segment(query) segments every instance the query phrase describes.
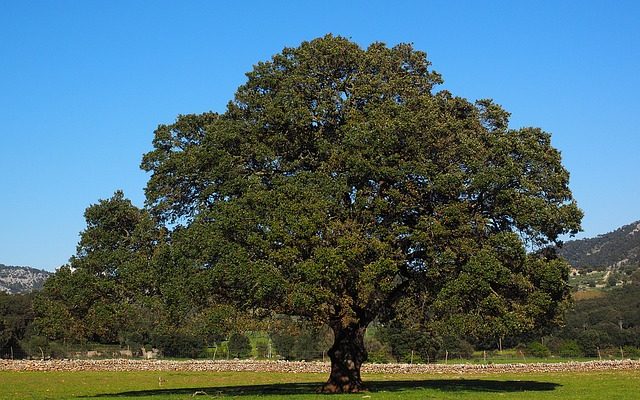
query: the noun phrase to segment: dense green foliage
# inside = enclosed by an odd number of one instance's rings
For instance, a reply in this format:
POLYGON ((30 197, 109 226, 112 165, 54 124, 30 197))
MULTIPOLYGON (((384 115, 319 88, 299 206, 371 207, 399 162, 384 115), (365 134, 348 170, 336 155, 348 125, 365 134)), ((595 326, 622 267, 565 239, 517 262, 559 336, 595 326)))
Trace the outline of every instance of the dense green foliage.
POLYGON ((142 167, 152 174, 146 189, 148 207, 161 221, 178 225, 172 236, 175 255, 199 266, 211 293, 245 309, 296 315, 331 326, 337 340, 329 353, 335 365, 359 365, 366 357, 362 336, 370 321, 408 316, 433 329, 481 335, 528 331, 559 318, 568 295, 566 264, 555 257, 553 250, 526 254, 526 246, 540 249, 556 243, 561 234, 578 232, 581 216, 568 187, 568 175, 547 133, 536 128, 508 129, 508 113, 488 99, 473 103, 434 88, 443 79, 431 70, 425 54, 405 44, 390 48, 378 42, 364 50, 345 39, 326 36, 276 54, 270 61, 258 63, 223 114, 181 115, 173 125, 162 125, 155 131, 154 150, 144 156, 142 167))
POLYGON ((20 344, 21 341, 30 334, 29 329, 31 323, 34 317, 34 313, 32 307, 33 294, 17 294, 11 295, 0 291, 0 358, 7 358, 11 357, 18 358, 24 357, 25 353, 20 344))
POLYGON ((444 337, 435 332, 430 333, 418 329, 413 325, 396 321, 376 329, 376 338, 389 346, 394 357, 390 360, 407 360, 413 352, 423 361, 444 360, 445 351, 455 359, 462 354, 462 358, 468 358, 463 350, 469 345, 476 350, 486 350, 494 353, 498 348, 500 339, 504 349, 515 349, 518 354, 534 357, 544 358, 550 356, 569 358, 583 357, 598 358, 640 357, 640 274, 633 275, 634 279, 632 284, 601 292, 600 296, 585 300, 576 301, 566 315, 564 326, 548 331, 499 338, 494 335, 481 338, 459 335, 444 337))
POLYGON ((167 277, 154 269, 152 260, 163 238, 163 233, 147 212, 139 209, 126 200, 121 192, 117 192, 112 198, 88 207, 85 213, 87 228, 81 235, 76 254, 67 265, 62 267, 46 282, 43 290, 36 299, 35 308, 39 316, 35 326, 39 333, 51 339, 72 340, 88 340, 100 342, 114 342, 121 341, 131 333, 149 335, 148 329, 162 324, 163 313, 158 303, 163 301, 160 282, 167 277))
MULTIPOLYGON (((634 275, 635 279, 631 285, 602 292, 601 296, 586 300, 577 301, 567 314, 564 327, 553 331, 550 335, 529 335, 501 338, 505 353, 499 352, 497 338, 475 338, 467 336, 446 336, 422 330, 414 324, 403 324, 396 320, 382 326, 377 323, 365 342, 372 362, 434 362, 462 358, 483 358, 477 353, 472 356, 471 352, 487 350, 490 360, 512 357, 522 360, 522 356, 542 358, 550 356, 575 359, 580 357, 603 358, 640 357, 640 314, 640 275, 634 275)), ((33 317, 32 304, 33 295, 11 295, 0 293, 0 341, 1 357, 41 357, 41 351, 46 356, 65 358, 82 348, 78 343, 62 344, 34 334, 31 324, 33 317)), ((279 316, 265 326, 272 341, 272 353, 266 341, 256 343, 256 356, 265 359, 269 353, 274 357, 296 360, 321 359, 330 341, 330 333, 307 322, 279 316)), ((212 353, 206 356, 204 346, 208 344, 226 342, 225 325, 227 330, 232 328, 225 319, 230 311, 209 309, 209 321, 219 333, 212 335, 209 329, 191 329, 188 335, 183 328, 171 334, 155 334, 149 342, 132 333, 124 342, 134 347, 151 344, 163 350, 163 355, 170 357, 212 357, 212 353)), ((233 357, 251 357, 251 347, 241 354, 232 349, 233 357)), ((217 351, 218 357, 228 357, 225 346, 217 351)), ((227 344, 229 351, 234 346, 227 344)))
POLYGON ((269 326, 269 336, 272 342, 274 349, 279 356, 287 360, 303 360, 322 359, 323 355, 331 344, 332 334, 326 325, 320 326, 312 324, 307 321, 285 316, 278 316, 273 319, 269 326))
POLYGON ((36 297, 34 307, 38 317, 34 325, 35 331, 46 339, 66 343, 83 343, 88 342, 126 345, 137 350, 143 346, 160 348, 168 356, 197 356, 205 344, 223 340, 234 316, 234 309, 218 305, 208 307, 200 293, 191 290, 202 285, 192 283, 197 276, 191 274, 188 267, 174 263, 171 251, 166 242, 166 232, 147 211, 136 208, 121 192, 116 192, 113 197, 88 207, 85 214, 87 228, 82 232, 76 255, 72 257, 69 264, 60 268, 45 284, 44 289, 36 297))
POLYGON ((224 114, 181 115, 175 124, 157 128, 153 151, 145 155, 142 167, 152 173, 146 192, 151 211, 164 221, 180 224, 172 238, 190 260, 206 270, 201 278, 211 282, 211 290, 220 292, 243 307, 297 315, 338 326, 363 325, 388 312, 403 298, 403 306, 430 304, 429 319, 446 319, 449 326, 483 333, 493 329, 526 330, 556 316, 566 293, 566 272, 562 263, 545 253, 525 254, 525 244, 540 246, 555 242, 560 234, 577 232, 581 215, 568 191, 568 175, 560 163, 560 154, 550 146, 549 135, 535 128, 511 130, 507 127, 508 113, 490 101, 470 102, 444 91, 433 94, 433 87, 442 82, 440 75, 430 70, 425 54, 403 44, 390 49, 378 42, 365 50, 343 39, 329 36, 288 49, 255 67, 224 114))
POLYGON ((376 331, 375 336, 381 343, 388 346, 393 357, 382 359, 379 361, 390 362, 394 361, 405 362, 426 363, 449 359, 470 359, 473 357, 474 349, 473 345, 467 341, 465 337, 451 334, 443 335, 436 332, 425 331, 414 325, 400 323, 400 321, 394 321, 387 325, 378 327, 376 331))
POLYGON ((566 339, 574 339, 588 355, 597 355, 597 348, 603 349, 607 347, 617 348, 627 346, 640 348, 640 280, 634 284, 608 291, 606 296, 577 302, 573 311, 567 315, 566 326, 561 332, 561 336, 566 339))

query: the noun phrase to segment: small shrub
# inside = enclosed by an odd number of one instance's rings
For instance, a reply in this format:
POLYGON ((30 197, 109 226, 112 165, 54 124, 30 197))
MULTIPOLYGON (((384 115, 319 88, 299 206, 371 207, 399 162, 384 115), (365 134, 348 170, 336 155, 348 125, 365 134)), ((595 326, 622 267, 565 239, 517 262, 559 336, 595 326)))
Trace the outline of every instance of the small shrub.
POLYGON ((441 346, 439 354, 440 358, 448 357, 448 359, 456 358, 463 359, 471 359, 475 350, 473 346, 466 340, 453 337, 449 337, 445 338, 441 346))
POLYGON ((549 357, 551 353, 547 346, 541 343, 536 341, 537 342, 532 342, 527 345, 526 350, 526 354, 530 356, 541 358, 545 358, 549 357))
POLYGON ((365 337, 365 346, 367 350, 368 354, 368 361, 374 363, 387 363, 395 361, 392 354, 389 346, 381 342, 377 339, 373 337, 365 337))
POLYGON ((27 357, 34 359, 47 358, 51 357, 49 345, 50 343, 48 339, 42 336, 35 336, 35 335, 24 340, 20 343, 25 352, 27 357))
POLYGON ((255 345, 256 355, 259 358, 267 358, 268 354, 268 344, 267 342, 263 340, 258 340, 255 345))
POLYGON ((228 348, 230 356, 236 358, 246 358, 250 356, 252 351, 252 347, 250 341, 248 337, 241 333, 233 333, 230 337, 228 341, 228 348))
POLYGON ((191 335, 176 333, 177 334, 165 335, 159 335, 152 339, 153 346, 161 350, 163 355, 169 357, 175 357, 196 358, 204 354, 205 343, 203 338, 191 335))
POLYGON ((583 352, 581 348, 578 343, 574 340, 565 340, 560 346, 558 350, 558 355, 562 357, 573 358, 582 356, 583 352))
POLYGON ((292 359, 292 351, 295 344, 295 337, 285 332, 274 332, 270 334, 273 345, 279 356, 287 360, 292 359))
POLYGON ((640 348, 632 346, 625 346, 623 347, 624 357, 627 358, 640 358, 640 348))

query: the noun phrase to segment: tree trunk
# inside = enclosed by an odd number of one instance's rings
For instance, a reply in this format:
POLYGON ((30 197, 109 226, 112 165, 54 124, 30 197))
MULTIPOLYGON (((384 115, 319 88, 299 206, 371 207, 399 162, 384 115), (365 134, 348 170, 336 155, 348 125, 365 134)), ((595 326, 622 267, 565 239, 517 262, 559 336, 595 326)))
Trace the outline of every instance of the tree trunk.
POLYGON ((332 326, 334 334, 334 343, 328 352, 331 362, 331 372, 328 381, 318 390, 323 393, 348 393, 359 392, 364 390, 360 374, 360 370, 363 363, 367 358, 367 354, 364 343, 364 335, 367 327, 356 324, 349 325, 345 327, 340 324, 336 324, 336 326, 332 326))

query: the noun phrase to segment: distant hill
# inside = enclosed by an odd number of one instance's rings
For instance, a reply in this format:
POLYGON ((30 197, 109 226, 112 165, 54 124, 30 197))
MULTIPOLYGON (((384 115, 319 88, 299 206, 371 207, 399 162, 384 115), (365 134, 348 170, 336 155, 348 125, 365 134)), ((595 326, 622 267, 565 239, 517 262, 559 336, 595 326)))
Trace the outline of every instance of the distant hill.
POLYGON ((11 294, 24 293, 39 290, 42 288, 45 281, 52 273, 43 270, 27 267, 8 266, 0 263, 0 291, 6 292, 11 294))
POLYGON ((574 268, 597 267, 620 267, 626 265, 636 265, 640 264, 640 221, 635 222, 617 229, 612 232, 600 235, 594 238, 569 241, 565 243, 559 252, 574 268))

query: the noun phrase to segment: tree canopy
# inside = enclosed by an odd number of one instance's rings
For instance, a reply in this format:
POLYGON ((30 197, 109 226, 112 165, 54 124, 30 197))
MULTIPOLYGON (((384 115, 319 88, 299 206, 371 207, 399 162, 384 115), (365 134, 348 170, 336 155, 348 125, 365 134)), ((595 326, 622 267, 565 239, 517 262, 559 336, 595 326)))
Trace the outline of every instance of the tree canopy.
POLYGON ((35 316, 34 331, 39 337, 64 343, 80 343, 91 342, 126 345, 134 350, 146 346, 159 348, 166 356, 194 356, 200 354, 204 345, 221 341, 229 332, 242 326, 243 322, 234 308, 206 296, 198 273, 200 269, 186 258, 174 256, 174 252, 179 253, 179 245, 175 251, 168 241, 167 230, 146 210, 135 206, 118 190, 112 197, 89 206, 85 211, 86 229, 81 232, 77 251, 68 264, 58 269, 45 283, 43 290, 34 299, 35 316))
POLYGON ((568 294, 566 265, 545 247, 580 229, 581 214, 568 187, 569 176, 547 133, 537 128, 509 129, 509 113, 490 100, 471 101, 434 88, 444 81, 432 70, 426 54, 405 43, 390 48, 377 42, 364 49, 344 38, 329 35, 285 49, 270 60, 256 64, 223 114, 180 115, 175 123, 157 127, 152 150, 143 157, 142 168, 152 174, 146 188, 147 204, 152 214, 173 227, 172 242, 178 254, 198 266, 212 292, 244 308, 296 315, 330 325, 336 340, 331 350, 332 370, 326 391, 352 391, 361 389, 359 369, 366 356, 362 336, 370 321, 407 314, 427 323, 481 334, 530 330, 558 317, 568 294))
POLYGON ((153 304, 154 297, 159 293, 158 276, 151 262, 165 235, 148 212, 138 209, 119 190, 110 199, 102 200, 86 209, 85 216, 87 228, 81 233, 76 255, 72 257, 69 264, 62 267, 46 281, 42 292, 36 299, 35 306, 40 316, 36 324, 41 334, 52 339, 118 342, 139 323, 153 325, 160 316, 153 304))

